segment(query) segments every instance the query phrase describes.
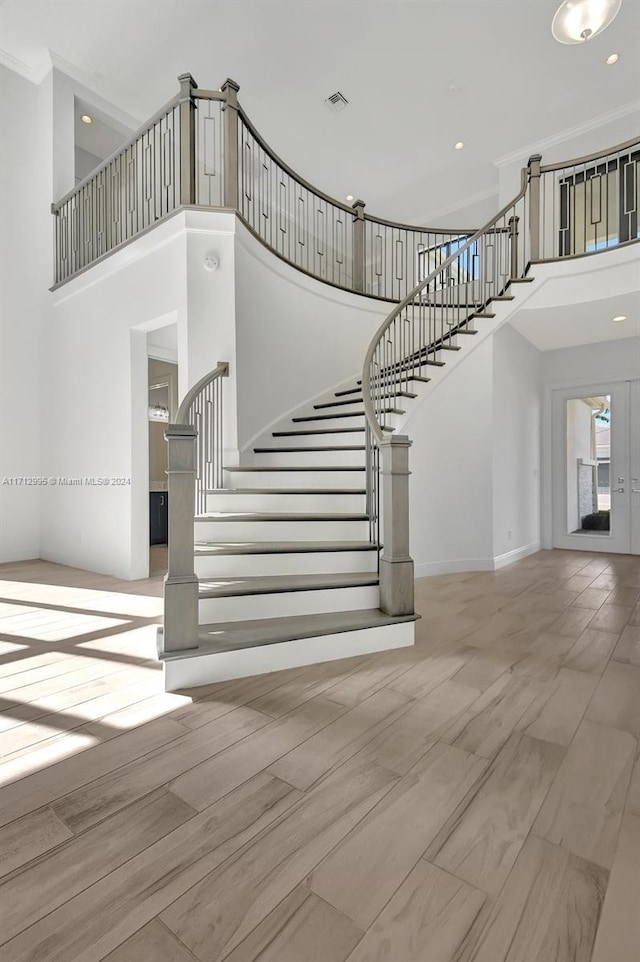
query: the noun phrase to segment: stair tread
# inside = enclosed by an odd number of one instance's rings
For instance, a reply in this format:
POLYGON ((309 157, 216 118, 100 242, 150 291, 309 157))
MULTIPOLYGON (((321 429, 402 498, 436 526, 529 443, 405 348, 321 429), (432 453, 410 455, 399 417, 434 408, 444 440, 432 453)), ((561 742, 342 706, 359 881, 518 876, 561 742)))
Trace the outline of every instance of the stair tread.
MULTIPOLYGON (((318 410, 333 407, 339 407, 354 404, 361 403, 361 398, 353 399, 336 401, 313 404, 314 410, 318 410)), ((399 397, 411 398, 415 399, 418 395, 412 392, 402 391, 396 394, 387 396, 392 398, 399 397)))
POLYGON ((240 576, 225 578, 199 578, 199 599, 205 599, 262 594, 283 593, 313 590, 324 590, 334 588, 377 586, 379 579, 377 572, 355 572, 348 573, 253 576, 240 576))
POLYGON ((473 314, 471 318, 495 318, 496 314, 492 312, 479 312, 473 314))
MULTIPOLYGON (((291 419, 293 423, 312 422, 323 420, 327 420, 357 417, 365 417, 365 410, 357 410, 359 411, 339 412, 328 414, 321 414, 295 417, 291 419)), ((396 408, 386 408, 383 413, 403 415, 406 411, 396 408)))
MULTIPOLYGON (((327 466, 311 466, 307 465, 291 466, 292 465, 278 466, 243 465, 234 467, 225 467, 224 470, 228 472, 302 472, 324 471, 326 472, 337 471, 342 471, 349 472, 358 471, 362 472, 366 469, 362 466, 339 465, 327 466)), ((305 448, 300 450, 310 450, 305 448)))
POLYGON ((205 542, 197 542, 194 547, 196 556, 275 554, 362 551, 377 551, 379 546, 371 542, 365 541, 310 541, 306 542, 294 541, 261 541, 240 543, 228 542, 209 543, 205 542))
POLYGON ((264 495, 323 495, 327 494, 334 495, 340 495, 351 494, 364 495, 367 491, 364 489, 312 488, 223 488, 209 490, 205 493, 219 495, 264 495))
MULTIPOLYGON (((346 389, 335 392, 335 397, 340 397, 348 394, 357 393, 362 394, 362 389, 361 382, 358 382, 359 386, 354 388, 346 389)), ((402 380, 405 382, 414 380, 415 381, 426 383, 431 379, 416 375, 412 375, 402 380)), ((415 394, 410 394, 411 397, 419 397, 415 394)))
POLYGON ((351 433, 361 433, 365 431, 364 427, 332 428, 316 428, 304 429, 293 431, 275 431, 271 433, 273 437, 303 436, 310 435, 336 434, 351 433))
POLYGON ((309 513, 301 512, 251 512, 228 511, 224 512, 209 512, 195 516, 195 522, 209 522, 214 523, 221 522, 264 521, 339 521, 368 520, 368 515, 360 513, 313 512, 309 513))
POLYGON ((281 446, 267 447, 257 447, 253 449, 255 453, 283 453, 290 452, 297 453, 337 451, 365 451, 365 445, 355 446, 351 446, 329 445, 331 446, 307 447, 285 447, 281 446))
POLYGON ((199 625, 199 647, 183 651, 162 653, 162 660, 170 660, 198 656, 212 652, 224 651, 255 647, 312 637, 386 626, 416 621, 419 615, 390 616, 376 608, 321 613, 313 614, 199 625))

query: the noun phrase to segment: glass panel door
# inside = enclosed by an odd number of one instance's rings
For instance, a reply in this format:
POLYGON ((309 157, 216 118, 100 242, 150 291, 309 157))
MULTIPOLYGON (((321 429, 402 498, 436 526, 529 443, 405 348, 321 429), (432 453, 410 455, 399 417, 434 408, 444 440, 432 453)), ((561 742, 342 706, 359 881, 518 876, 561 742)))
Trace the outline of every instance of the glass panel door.
POLYGON ((599 385, 555 391, 553 401, 552 463, 553 485, 553 547, 622 553, 638 552, 640 536, 640 483, 630 479, 640 477, 640 382, 633 381, 610 385, 599 385))

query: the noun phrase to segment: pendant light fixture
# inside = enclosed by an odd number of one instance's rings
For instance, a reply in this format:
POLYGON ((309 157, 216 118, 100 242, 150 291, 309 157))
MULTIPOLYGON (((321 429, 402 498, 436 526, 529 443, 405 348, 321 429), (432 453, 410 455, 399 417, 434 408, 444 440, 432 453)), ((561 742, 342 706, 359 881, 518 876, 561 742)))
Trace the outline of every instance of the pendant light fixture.
POLYGON ((620 10, 622 0, 564 0, 556 12, 552 22, 552 32, 555 39, 562 44, 580 44, 595 37, 610 25, 620 10))

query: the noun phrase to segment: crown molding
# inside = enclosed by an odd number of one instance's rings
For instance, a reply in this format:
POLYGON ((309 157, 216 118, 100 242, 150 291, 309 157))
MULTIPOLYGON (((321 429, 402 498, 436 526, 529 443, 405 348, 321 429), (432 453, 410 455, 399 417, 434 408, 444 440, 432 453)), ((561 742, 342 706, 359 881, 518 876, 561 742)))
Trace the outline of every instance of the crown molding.
POLYGON ((36 85, 40 84, 51 68, 51 63, 47 53, 42 56, 37 64, 32 65, 22 60, 3 48, 0 48, 0 63, 36 85))
POLYGON ((520 148, 500 157, 493 162, 498 169, 517 162, 525 161, 531 154, 540 152, 559 144, 564 143, 584 134, 635 113, 640 115, 640 100, 634 100, 616 109, 597 116, 585 122, 566 129, 559 133, 520 148))

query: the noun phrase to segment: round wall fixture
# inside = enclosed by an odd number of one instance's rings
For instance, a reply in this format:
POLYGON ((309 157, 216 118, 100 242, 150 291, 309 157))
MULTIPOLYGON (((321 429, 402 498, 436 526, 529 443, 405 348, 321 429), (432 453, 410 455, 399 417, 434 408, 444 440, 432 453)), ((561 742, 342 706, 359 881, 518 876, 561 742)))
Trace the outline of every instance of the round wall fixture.
POLYGON ((592 39, 609 26, 619 12, 623 0, 564 0, 556 12, 552 22, 552 32, 555 39, 562 44, 580 44, 592 39))
POLYGON ((215 271, 219 266, 219 259, 217 255, 213 253, 209 253, 205 255, 203 263, 206 270, 211 271, 215 271))

